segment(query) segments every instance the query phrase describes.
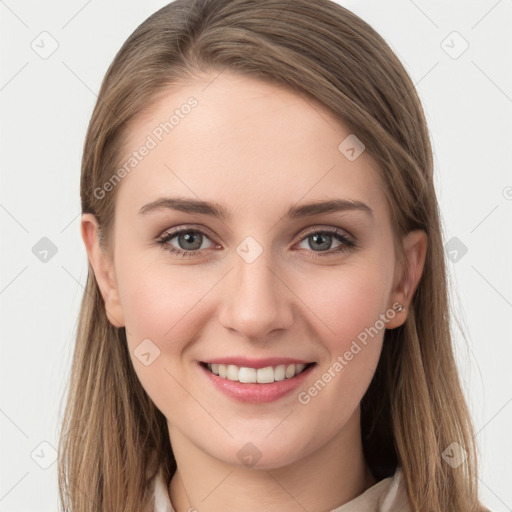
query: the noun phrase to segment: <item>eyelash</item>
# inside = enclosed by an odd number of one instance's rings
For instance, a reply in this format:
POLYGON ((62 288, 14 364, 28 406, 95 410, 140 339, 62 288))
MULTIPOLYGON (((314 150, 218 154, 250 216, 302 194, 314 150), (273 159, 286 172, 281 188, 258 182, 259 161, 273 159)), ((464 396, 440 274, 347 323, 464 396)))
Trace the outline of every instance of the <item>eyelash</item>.
MULTIPOLYGON (((333 235, 342 244, 333 250, 316 252, 308 249, 308 252, 317 253, 310 256, 314 258, 329 256, 334 254, 346 252, 355 249, 357 245, 354 240, 348 237, 340 230, 336 228, 326 228, 318 230, 307 232, 301 239, 300 242, 315 234, 326 234, 333 235)), ((165 250, 178 256, 185 257, 192 257, 200 255, 203 250, 187 251, 176 248, 166 243, 182 233, 200 233, 209 239, 211 238, 205 231, 195 228, 185 228, 178 230, 165 233, 155 241, 165 250)))

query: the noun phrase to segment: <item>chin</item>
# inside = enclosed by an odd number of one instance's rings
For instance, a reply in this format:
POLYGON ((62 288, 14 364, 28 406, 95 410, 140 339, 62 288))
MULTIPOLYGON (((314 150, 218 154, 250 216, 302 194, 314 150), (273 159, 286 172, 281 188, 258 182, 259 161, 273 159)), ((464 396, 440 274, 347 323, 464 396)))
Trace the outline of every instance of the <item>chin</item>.
POLYGON ((216 446, 214 452, 210 451, 211 455, 227 464, 243 468, 258 470, 269 470, 281 468, 294 463, 304 457, 309 453, 303 445, 304 441, 303 436, 298 433, 297 436, 292 436, 288 432, 286 436, 270 439, 265 433, 258 436, 243 436, 244 441, 232 440, 228 446, 216 446))

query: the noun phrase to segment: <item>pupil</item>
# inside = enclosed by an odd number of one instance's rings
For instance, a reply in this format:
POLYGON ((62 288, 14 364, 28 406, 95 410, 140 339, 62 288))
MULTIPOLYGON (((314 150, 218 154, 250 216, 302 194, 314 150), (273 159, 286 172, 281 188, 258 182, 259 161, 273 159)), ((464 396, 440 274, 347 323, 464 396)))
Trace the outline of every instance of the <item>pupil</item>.
MULTIPOLYGON (((316 244, 319 240, 320 242, 320 248, 327 249, 329 249, 331 239, 331 235, 328 235, 316 234, 311 236, 316 244), (323 239, 323 244, 322 242, 323 239)), ((311 246, 310 242, 310 246, 313 250, 315 248, 311 246)), ((317 248, 319 247, 317 244, 317 248)))
POLYGON ((192 234, 190 232, 183 234, 179 236, 180 246, 182 241, 186 242, 188 244, 192 243, 192 246, 191 246, 184 248, 188 250, 191 249, 196 249, 200 248, 201 244, 198 234, 192 234), (198 242, 199 239, 199 244, 198 242))

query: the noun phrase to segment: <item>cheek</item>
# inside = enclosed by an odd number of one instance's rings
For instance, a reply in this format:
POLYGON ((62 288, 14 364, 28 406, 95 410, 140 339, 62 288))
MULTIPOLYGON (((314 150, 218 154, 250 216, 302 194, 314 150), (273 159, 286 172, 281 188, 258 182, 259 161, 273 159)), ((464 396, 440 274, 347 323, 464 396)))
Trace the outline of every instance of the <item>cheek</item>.
POLYGON ((188 398, 180 383, 187 388, 190 384, 183 370, 188 363, 186 359, 187 351, 195 346, 194 342, 200 338, 200 330, 206 319, 212 316, 212 308, 205 312, 205 307, 209 302, 209 296, 219 278, 210 271, 201 272, 196 268, 181 265, 171 266, 161 261, 155 262, 132 258, 119 266, 119 288, 126 330, 128 348, 135 371, 144 389, 161 410, 179 410, 188 398))
POLYGON ((387 262, 377 259, 364 258, 359 261, 303 273, 295 291, 302 300, 301 315, 307 318, 306 323, 313 327, 313 336, 308 340, 318 342, 319 366, 316 370, 315 376, 299 389, 294 397, 295 410, 294 417, 298 425, 305 423, 316 436, 313 440, 298 433, 298 445, 309 451, 316 448, 318 440, 331 438, 341 431, 354 414, 372 379, 380 357, 385 326, 377 323, 386 309, 392 274, 388 274, 387 262))
POLYGON ((180 410, 186 405, 188 396, 178 383, 186 383, 181 372, 182 356, 190 341, 197 338, 194 328, 197 324, 197 316, 201 310, 201 299, 213 285, 209 281, 195 278, 185 272, 176 271, 163 264, 137 264, 132 260, 131 264, 125 265, 119 273, 119 289, 125 322, 128 348, 135 371, 142 386, 153 401, 160 410, 180 410))
POLYGON ((327 353, 320 366, 317 377, 322 382, 313 383, 313 388, 304 389, 299 401, 302 404, 309 404, 322 416, 322 408, 329 406, 338 418, 343 419, 354 410, 370 383, 379 360, 386 323, 381 318, 393 319, 393 311, 386 317, 386 311, 392 276, 383 261, 370 265, 368 261, 344 266, 326 274, 320 273, 302 281, 301 297, 306 297, 304 302, 316 316, 316 323, 323 347, 327 353))
MULTIPOLYGON (((213 315, 209 295, 212 291, 219 301, 218 290, 213 290, 220 277, 211 268, 180 265, 167 265, 159 262, 149 262, 132 258, 126 258, 118 263, 118 280, 121 303, 131 350, 144 339, 149 338, 166 352, 179 352, 193 335, 194 327, 200 324, 202 312, 207 310, 213 315)), ((372 261, 367 260, 336 267, 302 269, 299 276, 285 275, 285 280, 295 284, 291 287, 293 293, 289 300, 294 301, 294 296, 299 298, 302 321, 308 318, 325 345, 333 352, 344 351, 347 344, 366 329, 371 327, 385 310, 388 293, 388 280, 384 276, 389 272, 382 260, 372 261)))
POLYGON ((166 351, 177 344, 168 342, 178 337, 183 330, 190 332, 191 319, 194 315, 195 308, 212 287, 214 280, 212 276, 203 278, 196 272, 191 272, 182 266, 169 266, 161 261, 155 262, 139 261, 133 260, 120 263, 119 286, 120 298, 127 329, 136 338, 150 338, 160 345, 166 344, 166 351))
POLYGON ((301 279, 300 290, 296 293, 300 296, 307 308, 313 312, 317 318, 316 323, 321 326, 321 332, 325 333, 324 342, 334 351, 343 350, 348 342, 375 324, 381 314, 385 312, 390 289, 390 284, 388 278, 383 278, 383 272, 387 271, 380 265, 370 265, 362 263, 348 265, 338 268, 332 267, 332 270, 307 274, 301 279))

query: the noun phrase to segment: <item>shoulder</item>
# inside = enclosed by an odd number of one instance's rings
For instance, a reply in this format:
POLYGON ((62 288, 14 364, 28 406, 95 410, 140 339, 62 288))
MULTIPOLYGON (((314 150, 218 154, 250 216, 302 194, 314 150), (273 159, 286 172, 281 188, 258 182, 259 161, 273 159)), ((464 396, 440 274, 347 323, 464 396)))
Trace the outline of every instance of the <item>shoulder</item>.
POLYGON ((153 507, 152 512, 175 512, 170 501, 167 482, 165 481, 161 467, 153 480, 152 490, 153 494, 153 507))
POLYGON ((366 512, 396 512, 398 509, 401 512, 411 512, 412 510, 409 503, 403 481, 401 468, 398 467, 393 476, 385 478, 375 484, 353 500, 331 511, 332 512, 359 512, 364 510, 366 512))
POLYGON ((409 512, 412 510, 408 499, 403 478, 403 475, 401 467, 397 467, 394 475, 384 480, 387 484, 379 500, 379 508, 376 509, 380 512, 391 512, 397 510, 405 512, 409 512))

